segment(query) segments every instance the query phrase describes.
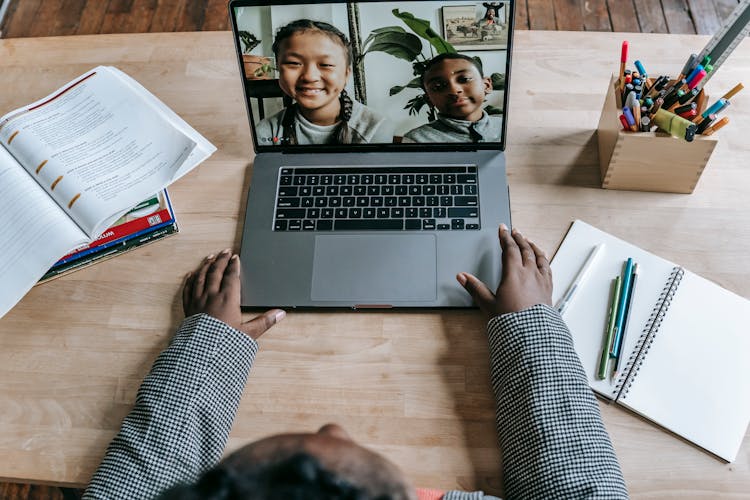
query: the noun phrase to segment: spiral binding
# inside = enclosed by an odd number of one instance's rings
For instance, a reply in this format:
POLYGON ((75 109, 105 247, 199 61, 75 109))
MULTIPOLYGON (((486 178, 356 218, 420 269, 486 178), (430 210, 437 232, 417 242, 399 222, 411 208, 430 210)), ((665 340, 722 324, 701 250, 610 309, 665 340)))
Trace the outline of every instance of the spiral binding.
POLYGON ((684 269, 676 265, 672 270, 663 290, 660 295, 628 360, 615 385, 612 396, 615 401, 626 396, 645 358, 667 312, 684 274, 684 269))

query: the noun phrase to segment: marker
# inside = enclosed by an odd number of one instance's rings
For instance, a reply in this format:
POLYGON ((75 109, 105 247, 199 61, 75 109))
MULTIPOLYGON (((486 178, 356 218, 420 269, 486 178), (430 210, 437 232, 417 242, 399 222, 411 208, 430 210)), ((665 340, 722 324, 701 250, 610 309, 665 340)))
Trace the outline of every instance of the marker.
POLYGON ((610 347, 614 339, 614 330, 616 315, 616 310, 619 300, 621 278, 619 275, 613 280, 611 297, 608 310, 609 310, 607 324, 605 329, 605 333, 600 360, 597 376, 601 380, 606 378, 610 347))
POLYGON ((697 60, 698 56, 697 54, 691 54, 683 68, 677 80, 681 80, 691 71, 697 60))
POLYGON ((663 104, 664 100, 661 96, 655 100, 654 105, 651 109, 650 112, 650 116, 653 116, 652 117, 659 111, 663 104))
POLYGON ((682 113, 674 113, 679 116, 688 120, 690 120, 694 117, 697 116, 697 112, 694 108, 689 110, 682 113))
POLYGON ((689 81, 693 79, 695 76, 697 74, 701 71, 705 71, 704 67, 702 65, 698 64, 695 68, 689 75, 685 77, 685 80, 689 81))
POLYGON ((726 106, 729 101, 721 97, 719 100, 702 113, 703 118, 706 118, 710 114, 715 114, 722 110, 726 106))
POLYGON ((625 116, 622 113, 621 115, 620 113, 619 118, 625 130, 630 130, 630 127, 625 116))
POLYGON ((723 127, 728 124, 729 120, 728 116, 723 118, 710 127, 706 129, 703 133, 703 135, 708 136, 709 136, 723 127))
POLYGON ((645 132, 649 132, 651 127, 651 121, 649 117, 648 116, 644 116, 641 120, 641 131, 645 132))
POLYGON ((743 85, 742 83, 738 83, 738 84, 725 94, 722 98, 725 99, 729 100, 741 90, 745 87, 743 85))
POLYGON ((678 99, 678 104, 683 105, 689 102, 695 98, 698 94, 699 90, 695 88, 693 88, 687 93, 682 96, 678 99))
POLYGON ((561 315, 570 303, 576 291, 587 277, 591 270, 596 259, 604 246, 604 243, 600 243, 593 248, 584 264, 562 298, 557 303, 556 308, 561 315))
POLYGON ((703 133, 711 124, 716 118, 716 114, 710 114, 707 118, 703 119, 698 123, 697 128, 697 133, 699 134, 703 134, 703 133))
POLYGON ((636 96, 635 92, 632 92, 627 95, 625 102, 625 106, 630 108, 634 108, 637 104, 638 100, 636 96))
POLYGON ((688 88, 689 90, 693 90, 701 81, 707 74, 706 70, 705 69, 701 69, 698 73, 693 76, 688 82, 688 88))
POLYGON ((687 112, 691 110, 695 110, 697 106, 697 104, 693 102, 694 103, 685 104, 684 106, 680 106, 674 109, 673 112, 678 115, 687 112))
POLYGON ((690 121, 683 118, 675 114, 663 109, 659 109, 654 115, 654 123, 661 129, 676 137, 683 138, 689 142, 693 141, 695 134, 697 130, 697 126, 690 121))
POLYGON ((636 60, 634 63, 642 79, 643 79, 647 78, 647 74, 640 60, 636 60))
MULTIPOLYGON (((634 293, 639 271, 639 266, 636 262, 633 267, 631 274, 631 278, 626 301, 625 306, 626 309, 622 326, 622 334, 619 339, 619 345, 617 348, 617 356, 613 374, 613 378, 617 378, 621 360, 624 356, 620 355, 627 335, 627 325, 632 309, 632 304, 634 293)), ((632 258, 627 260, 632 261, 632 258)))
POLYGON ((615 324, 615 338, 610 350, 610 357, 615 358, 619 355, 620 341, 622 334, 623 322, 625 321, 626 303, 629 292, 632 275, 633 259, 629 257, 626 262, 624 271, 615 324))
POLYGON ((625 83, 624 81, 625 75, 625 68, 627 60, 628 46, 628 42, 623 40, 621 49, 620 66, 620 72, 619 70, 620 78, 620 91, 622 91, 625 83))
POLYGON ((623 114, 625 117, 629 127, 631 131, 637 131, 637 128, 635 124, 635 119, 631 110, 632 109, 628 107, 624 107, 623 110, 623 114))

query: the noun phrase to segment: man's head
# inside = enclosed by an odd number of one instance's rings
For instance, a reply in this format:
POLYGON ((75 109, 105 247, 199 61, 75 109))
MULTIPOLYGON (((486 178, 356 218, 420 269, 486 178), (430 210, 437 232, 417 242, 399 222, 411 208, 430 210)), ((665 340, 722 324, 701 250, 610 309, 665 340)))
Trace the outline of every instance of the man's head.
POLYGON ((415 500, 414 490, 397 467, 385 458, 355 443, 339 425, 329 424, 324 426, 315 433, 283 434, 268 437, 249 444, 232 454, 192 485, 176 487, 163 495, 161 500, 201 498, 233 498, 253 500, 300 499, 415 500))
POLYGON ((449 117, 462 120, 475 121, 479 120, 483 115, 482 107, 486 95, 491 92, 492 86, 490 78, 484 78, 480 64, 474 58, 456 53, 445 53, 437 56, 427 63, 422 75, 422 86, 426 93, 429 103, 437 108, 440 113, 449 117))

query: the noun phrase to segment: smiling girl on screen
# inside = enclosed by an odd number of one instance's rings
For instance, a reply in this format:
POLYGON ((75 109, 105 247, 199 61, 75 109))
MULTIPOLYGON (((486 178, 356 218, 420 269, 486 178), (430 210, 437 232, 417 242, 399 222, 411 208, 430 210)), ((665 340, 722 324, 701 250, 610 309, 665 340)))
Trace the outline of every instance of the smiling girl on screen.
POLYGON ((384 118, 348 96, 345 86, 351 73, 352 53, 351 45, 345 35, 330 24, 301 18, 281 28, 277 32, 272 48, 279 66, 279 84, 283 92, 294 100, 293 105, 262 121, 257 125, 258 145, 265 145, 380 143, 390 143, 393 139, 393 131, 384 118))
POLYGON ((492 92, 491 78, 483 76, 482 68, 474 58, 457 53, 444 53, 433 58, 427 65, 422 75, 422 86, 425 91, 429 104, 438 109, 438 119, 411 130, 404 135, 404 142, 499 142, 502 130, 503 117, 496 115, 488 115, 483 108, 485 97, 492 92))

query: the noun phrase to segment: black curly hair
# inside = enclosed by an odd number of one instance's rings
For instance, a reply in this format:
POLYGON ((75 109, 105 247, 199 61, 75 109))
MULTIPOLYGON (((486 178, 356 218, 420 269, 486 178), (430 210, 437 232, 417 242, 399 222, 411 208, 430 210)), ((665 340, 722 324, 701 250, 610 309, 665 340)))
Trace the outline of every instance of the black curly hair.
POLYGON ((431 60, 424 64, 420 78, 420 82, 423 89, 425 89, 424 84, 424 75, 434 66, 446 60, 462 59, 471 62, 477 69, 481 77, 484 78, 483 68, 480 60, 477 58, 458 53, 441 53, 431 59, 431 60))
POLYGON ((365 490, 350 483, 324 468, 316 458, 306 453, 297 453, 283 460, 251 468, 246 471, 239 472, 221 464, 208 471, 195 484, 175 486, 162 494, 158 500, 323 500, 392 500, 397 497, 387 495, 372 496, 365 490))

